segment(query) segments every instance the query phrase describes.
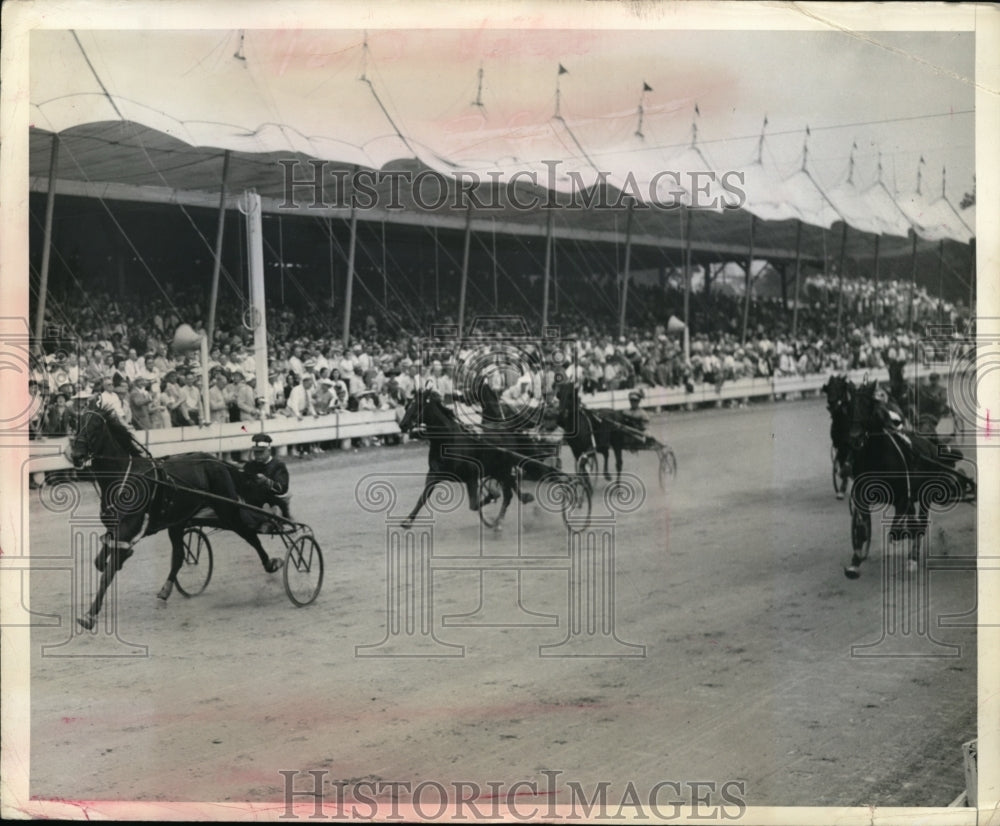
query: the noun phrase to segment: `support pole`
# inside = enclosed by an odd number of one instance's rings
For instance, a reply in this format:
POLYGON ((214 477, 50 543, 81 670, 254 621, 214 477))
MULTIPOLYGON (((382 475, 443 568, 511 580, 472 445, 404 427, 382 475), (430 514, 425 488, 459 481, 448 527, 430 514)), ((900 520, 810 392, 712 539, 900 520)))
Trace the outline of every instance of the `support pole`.
POLYGON ((800 289, 802 224, 801 220, 797 220, 796 245, 794 275, 794 300, 791 335, 794 341, 797 333, 797 328, 799 305, 800 289))
POLYGON ((467 210, 464 240, 462 266, 460 287, 458 325, 459 336, 464 335, 464 322, 470 252, 471 232, 471 202, 467 210))
POLYGON ((630 200, 627 213, 626 236, 624 269, 620 297, 619 337, 623 337, 625 333, 628 289, 630 269, 631 237, 632 222, 634 202, 630 200))
POLYGON ((217 224, 217 231, 215 244, 211 286, 206 333, 210 346, 214 341, 214 335, 219 283, 226 212, 225 204, 230 162, 230 153, 227 149, 224 154, 217 224))
POLYGON ((879 290, 880 247, 880 235, 875 235, 875 241, 873 279, 873 297, 875 324, 875 330, 879 333, 881 325, 879 323, 881 315, 880 311, 879 290))
POLYGON ((542 323, 543 329, 548 323, 549 287, 551 276, 552 254, 552 227, 553 215, 551 210, 549 210, 546 217, 545 256, 543 282, 542 319, 542 323))
POLYGON ((846 249, 847 231, 847 223, 843 222, 842 226, 841 245, 838 267, 838 300, 837 309, 836 334, 838 339, 842 339, 842 328, 844 293, 844 273, 846 249))
POLYGON ((42 345, 44 323, 47 295, 47 287, 52 241, 52 231, 55 191, 55 179, 58 165, 59 145, 59 135, 53 135, 50 162, 44 226, 44 236, 39 288, 38 304, 36 313, 35 334, 35 347, 40 349, 42 345))
POLYGON ((939 241, 939 250, 938 248, 939 261, 938 274, 939 278, 938 301, 938 324, 943 324, 943 280, 944 258, 944 242, 943 239, 939 241))
POLYGON ((250 278, 250 293, 251 317, 253 325, 256 386, 258 395, 265 395, 265 387, 268 380, 267 336, 266 319, 266 304, 264 268, 262 214, 259 194, 246 192, 247 255, 250 278))
POLYGON ((353 288, 356 243, 357 241, 357 220, 356 207, 352 201, 350 227, 350 234, 348 254, 347 275, 346 279, 342 333, 342 341, 345 351, 349 343, 353 288))
POLYGON ((915 284, 917 265, 917 236, 914 230, 912 244, 911 267, 911 273, 909 294, 909 298, 907 306, 907 332, 912 331, 914 320, 914 304, 915 284))
POLYGON ((750 301, 752 289, 752 264, 754 252, 756 217, 751 214, 749 248, 745 281, 745 295, 741 346, 745 346, 747 337, 750 301))
POLYGON ((974 319, 976 315, 975 310, 975 293, 977 272, 976 259, 976 238, 970 240, 970 262, 969 285, 969 306, 970 318, 974 319))
POLYGON ((496 241, 495 218, 493 219, 492 242, 492 263, 493 285, 493 298, 494 312, 499 314, 498 281, 497 252, 496 254, 496 241))
POLYGON ((434 275, 435 291, 435 310, 440 313, 440 273, 439 250, 439 245, 437 227, 433 227, 434 245, 434 257, 435 271, 434 275))
POLYGON ((691 266, 692 246, 692 234, 693 210, 686 209, 687 217, 685 239, 684 264, 684 284, 683 307, 683 320, 687 330, 690 328, 690 299, 692 270, 691 266))
POLYGON ((332 218, 327 218, 328 250, 329 269, 330 279, 330 292, 331 294, 330 303, 331 311, 335 306, 335 297, 336 293, 334 256, 333 245, 334 243, 332 218))

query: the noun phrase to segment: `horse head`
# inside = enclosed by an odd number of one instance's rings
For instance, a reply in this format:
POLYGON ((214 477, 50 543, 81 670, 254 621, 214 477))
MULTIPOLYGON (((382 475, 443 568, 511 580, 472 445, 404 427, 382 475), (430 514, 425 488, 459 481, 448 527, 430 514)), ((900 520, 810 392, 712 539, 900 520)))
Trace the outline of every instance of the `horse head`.
POLYGON ((143 451, 124 425, 119 422, 113 413, 103 408, 96 402, 92 402, 81 413, 77 430, 71 438, 66 456, 79 469, 89 460, 99 457, 104 458, 123 458, 142 455, 143 451))
POLYGON ((861 446, 869 434, 880 431, 883 427, 883 420, 880 414, 882 406, 887 398, 884 392, 875 381, 864 384, 853 393, 850 406, 851 420, 849 436, 852 445, 856 448, 861 446))
POLYGON ((844 375, 838 374, 830 377, 820 390, 826 395, 828 412, 833 413, 848 409, 851 405, 854 387, 853 383, 844 375))
POLYGON ((397 424, 402 432, 408 432, 414 429, 441 428, 450 429, 448 425, 452 418, 449 411, 444 407, 437 392, 426 388, 418 388, 407 405, 403 415, 397 424))
POLYGON ((557 385, 555 389, 555 397, 557 404, 558 425, 568 431, 572 426, 577 412, 580 408, 579 388, 572 382, 566 381, 557 385))

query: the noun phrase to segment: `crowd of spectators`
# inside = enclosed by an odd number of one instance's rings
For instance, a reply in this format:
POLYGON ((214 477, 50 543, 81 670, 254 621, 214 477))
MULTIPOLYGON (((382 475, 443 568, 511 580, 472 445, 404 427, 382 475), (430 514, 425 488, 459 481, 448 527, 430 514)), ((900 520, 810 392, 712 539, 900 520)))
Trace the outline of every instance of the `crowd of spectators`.
MULTIPOLYGON (((416 388, 431 383, 444 395, 455 394, 453 369, 471 355, 443 341, 429 347, 420 330, 400 331, 397 316, 357 304, 348 346, 342 344, 339 313, 329 306, 313 305, 297 311, 289 306, 268 309, 268 380, 258 388, 252 330, 245 322, 249 315, 237 306, 221 304, 207 364, 200 364, 197 354, 171 352, 172 333, 180 322, 188 322, 201 332, 205 297, 200 292, 172 290, 170 294, 129 303, 95 291, 79 298, 72 324, 56 325, 57 313, 50 313, 44 356, 32 377, 33 411, 31 426, 34 435, 56 437, 72 431, 78 406, 95 395, 135 430, 199 425, 205 417, 201 375, 207 371, 209 383, 207 417, 212 422, 235 422, 277 417, 317 418, 344 411, 393 409, 405 404, 416 388)), ((747 335, 743 338, 743 298, 724 294, 691 296, 690 361, 685 360, 682 337, 667 325, 671 315, 682 315, 679 290, 636 285, 630 299, 641 322, 619 337, 615 313, 570 305, 552 313, 561 335, 576 342, 562 368, 588 392, 644 386, 692 389, 740 379, 835 372, 856 368, 878 369, 893 360, 910 361, 924 356, 915 352, 923 326, 939 319, 943 310, 962 336, 971 323, 961 307, 940 304, 918 287, 913 333, 900 324, 890 297, 903 295, 910 286, 895 281, 881 285, 883 299, 876 303, 860 282, 849 282, 844 298, 843 327, 837 330, 835 285, 818 276, 806 282, 806 300, 795 318, 782 301, 759 299, 752 302, 747 335)), ((455 309, 448 299, 438 311, 426 313, 427 326, 456 321, 455 309)), ((544 394, 555 375, 551 369, 535 392, 544 394)), ((486 333, 477 345, 488 350, 494 337, 486 333)))

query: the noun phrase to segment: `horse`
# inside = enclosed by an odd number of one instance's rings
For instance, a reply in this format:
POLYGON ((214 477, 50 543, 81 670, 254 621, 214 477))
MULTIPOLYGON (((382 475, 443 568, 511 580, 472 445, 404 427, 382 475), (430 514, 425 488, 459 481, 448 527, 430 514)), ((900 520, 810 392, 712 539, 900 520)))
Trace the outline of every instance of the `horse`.
POLYGON ((88 630, 94 627, 106 592, 117 573, 134 552, 134 545, 141 539, 166 529, 170 539, 172 552, 169 576, 157 596, 164 605, 171 593, 184 559, 183 533, 186 525, 197 512, 210 504, 224 529, 234 532, 255 549, 266 572, 274 573, 282 567, 282 559, 268 557, 253 527, 245 519, 239 496, 240 470, 204 453, 187 453, 160 460, 154 460, 112 412, 93 405, 82 412, 77 433, 72 436, 66 454, 75 467, 80 468, 89 460, 100 494, 101 520, 106 530, 94 564, 102 574, 98 589, 88 613, 77 622, 88 630))
POLYGON ((827 399, 827 408, 831 416, 830 434, 833 450, 833 469, 836 498, 839 500, 844 498, 851 472, 850 430, 851 426, 851 406, 855 389, 854 385, 845 375, 832 375, 821 389, 827 399))
MULTIPOLYGON (((494 529, 499 532, 502 528, 501 523, 513 495, 517 490, 516 477, 518 462, 516 455, 484 442, 478 435, 464 427, 433 391, 422 389, 415 392, 399 422, 401 432, 418 431, 429 443, 428 470, 424 488, 414 508, 401 524, 408 529, 436 486, 445 481, 459 481, 465 484, 469 497, 470 510, 477 512, 482 504, 479 493, 481 480, 494 477, 500 484, 502 491, 502 506, 494 529)), ((520 501, 526 503, 534 500, 532 495, 518 493, 520 501)))
POLYGON ((596 477, 598 452, 604 457, 605 472, 607 476, 608 452, 610 441, 610 429, 605 427, 599 435, 593 420, 581 403, 579 387, 571 382, 563 382, 555 387, 555 396, 557 404, 556 415, 557 424, 564 431, 564 439, 573 454, 576 471, 591 484, 591 475, 596 477))
POLYGON ((888 392, 889 396, 897 405, 907 420, 913 422, 915 418, 914 414, 915 406, 913 389, 904 377, 905 360, 888 358, 887 365, 889 375, 888 392))
POLYGON ((871 539, 871 511, 878 506, 892 506, 894 514, 888 536, 890 540, 908 540, 910 544, 909 558, 911 564, 917 564, 921 539, 927 534, 929 505, 975 500, 975 483, 954 467, 954 459, 941 459, 931 444, 917 434, 895 427, 886 404, 888 398, 875 381, 861 385, 852 396, 849 436, 853 458, 854 483, 850 499, 852 548, 853 553, 850 565, 845 568, 845 576, 853 580, 860 576, 859 566, 866 557, 871 539))

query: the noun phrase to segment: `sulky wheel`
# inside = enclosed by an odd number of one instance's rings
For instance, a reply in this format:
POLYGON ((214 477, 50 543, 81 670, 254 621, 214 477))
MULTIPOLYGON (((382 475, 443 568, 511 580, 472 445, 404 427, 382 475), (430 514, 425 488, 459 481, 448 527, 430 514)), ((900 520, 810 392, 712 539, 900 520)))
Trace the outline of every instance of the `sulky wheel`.
POLYGON ((496 528, 503 505, 503 487, 500 481, 490 476, 481 478, 479 490, 479 515, 482 522, 487 528, 496 528))
POLYGON ((318 544, 311 534, 304 534, 289 543, 283 571, 284 587, 289 598, 296 606, 307 606, 314 601, 321 590, 324 572, 323 556, 318 544))
POLYGON ((675 455, 671 448, 667 446, 663 446, 658 449, 659 461, 659 483, 661 490, 665 490, 667 477, 675 477, 677 469, 677 464, 675 455))
POLYGON ((188 527, 183 534, 182 541, 184 548, 184 560, 176 578, 176 585, 179 592, 189 597, 202 593, 208 585, 212 575, 213 567, 213 557, 211 544, 205 532, 200 527, 188 527))
POLYGON ((592 488, 586 476, 578 476, 569 477, 569 490, 564 500, 562 513, 565 524, 571 531, 578 533, 586 529, 590 521, 592 502, 591 494, 592 488))

